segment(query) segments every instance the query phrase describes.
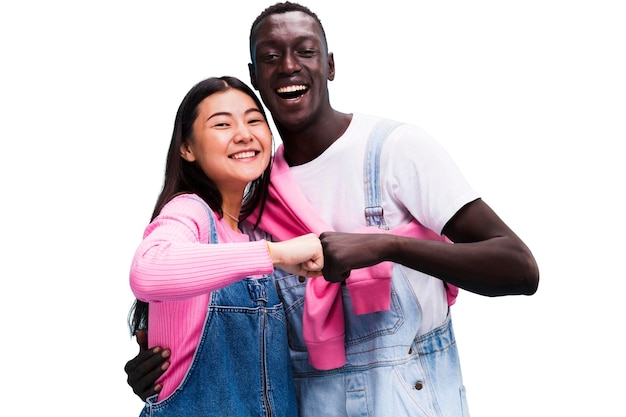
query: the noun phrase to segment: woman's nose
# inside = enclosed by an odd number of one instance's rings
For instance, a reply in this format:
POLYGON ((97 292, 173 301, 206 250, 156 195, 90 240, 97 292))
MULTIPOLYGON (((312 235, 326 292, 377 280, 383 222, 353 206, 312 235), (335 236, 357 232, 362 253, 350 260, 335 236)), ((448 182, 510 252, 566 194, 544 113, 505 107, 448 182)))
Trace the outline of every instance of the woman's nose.
POLYGON ((236 142, 247 142, 252 140, 253 136, 250 130, 247 125, 243 124, 239 125, 233 139, 236 142))

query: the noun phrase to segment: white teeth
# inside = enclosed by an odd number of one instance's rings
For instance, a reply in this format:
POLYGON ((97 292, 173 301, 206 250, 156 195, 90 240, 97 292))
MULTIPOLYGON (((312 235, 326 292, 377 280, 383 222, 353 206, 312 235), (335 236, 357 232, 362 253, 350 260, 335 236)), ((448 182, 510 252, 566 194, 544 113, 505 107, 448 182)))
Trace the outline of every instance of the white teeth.
POLYGON ((277 89, 277 93, 291 93, 293 92, 306 90, 306 86, 302 85, 291 85, 293 86, 288 86, 277 89))
POLYGON ((253 151, 246 151, 248 152, 243 152, 236 154, 232 155, 233 160, 234 159, 237 159, 250 158, 255 156, 255 152, 253 151))

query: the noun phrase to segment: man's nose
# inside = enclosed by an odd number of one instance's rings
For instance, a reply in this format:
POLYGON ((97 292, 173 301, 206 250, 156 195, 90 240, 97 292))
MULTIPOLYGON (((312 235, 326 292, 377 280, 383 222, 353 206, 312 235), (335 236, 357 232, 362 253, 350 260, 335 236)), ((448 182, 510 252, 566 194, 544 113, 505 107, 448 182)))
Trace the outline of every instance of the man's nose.
POLYGON ((287 74, 292 74, 301 70, 301 67, 297 58, 292 53, 286 53, 282 60, 280 68, 282 73, 287 74))

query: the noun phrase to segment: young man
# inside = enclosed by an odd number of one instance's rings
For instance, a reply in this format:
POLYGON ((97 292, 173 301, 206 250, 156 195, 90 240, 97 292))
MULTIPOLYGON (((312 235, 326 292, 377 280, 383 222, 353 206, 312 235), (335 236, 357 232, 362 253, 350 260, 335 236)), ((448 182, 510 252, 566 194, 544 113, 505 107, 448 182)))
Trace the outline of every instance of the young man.
MULTIPOLYGON (((270 111, 283 143, 276 156, 272 176, 272 191, 259 225, 281 240, 305 229, 320 234, 325 254, 324 277, 303 281, 293 276, 277 282, 289 318, 290 350, 301 416, 416 416, 455 416, 468 415, 449 307, 454 301, 456 287, 488 296, 535 293, 540 273, 529 249, 471 188, 443 149, 416 126, 395 123, 372 116, 337 112, 330 104, 327 82, 335 79, 334 55, 328 51, 324 30, 317 16, 302 5, 286 2, 269 7, 253 23, 250 35, 251 81, 270 111), (390 131, 375 135, 380 126, 388 126, 390 131), (373 136, 379 137, 372 150, 368 147, 373 136), (365 189, 363 183, 376 185, 365 189)), ((130 385, 142 398, 154 391, 153 383, 160 373, 164 350, 143 351, 126 365, 130 385)))

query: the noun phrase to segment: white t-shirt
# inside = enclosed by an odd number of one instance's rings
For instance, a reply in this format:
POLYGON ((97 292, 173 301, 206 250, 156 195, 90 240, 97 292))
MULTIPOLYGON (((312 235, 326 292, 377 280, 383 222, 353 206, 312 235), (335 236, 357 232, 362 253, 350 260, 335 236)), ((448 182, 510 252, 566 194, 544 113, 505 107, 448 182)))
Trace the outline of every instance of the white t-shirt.
MULTIPOLYGON (((438 143, 417 126, 405 124, 396 128, 385 141, 382 147, 380 165, 382 206, 386 223, 391 229, 416 219, 423 225, 440 234, 444 226, 460 208, 479 197, 467 182, 450 156, 438 143)), ((312 206, 335 231, 350 232, 366 225, 365 215, 364 160, 368 138, 379 117, 355 113, 347 131, 321 155, 311 162, 290 168, 293 176, 309 200, 312 206)), ((448 307, 443 283, 439 279, 405 268, 423 313, 423 320, 418 334, 422 334, 443 323, 447 315, 448 307)))

